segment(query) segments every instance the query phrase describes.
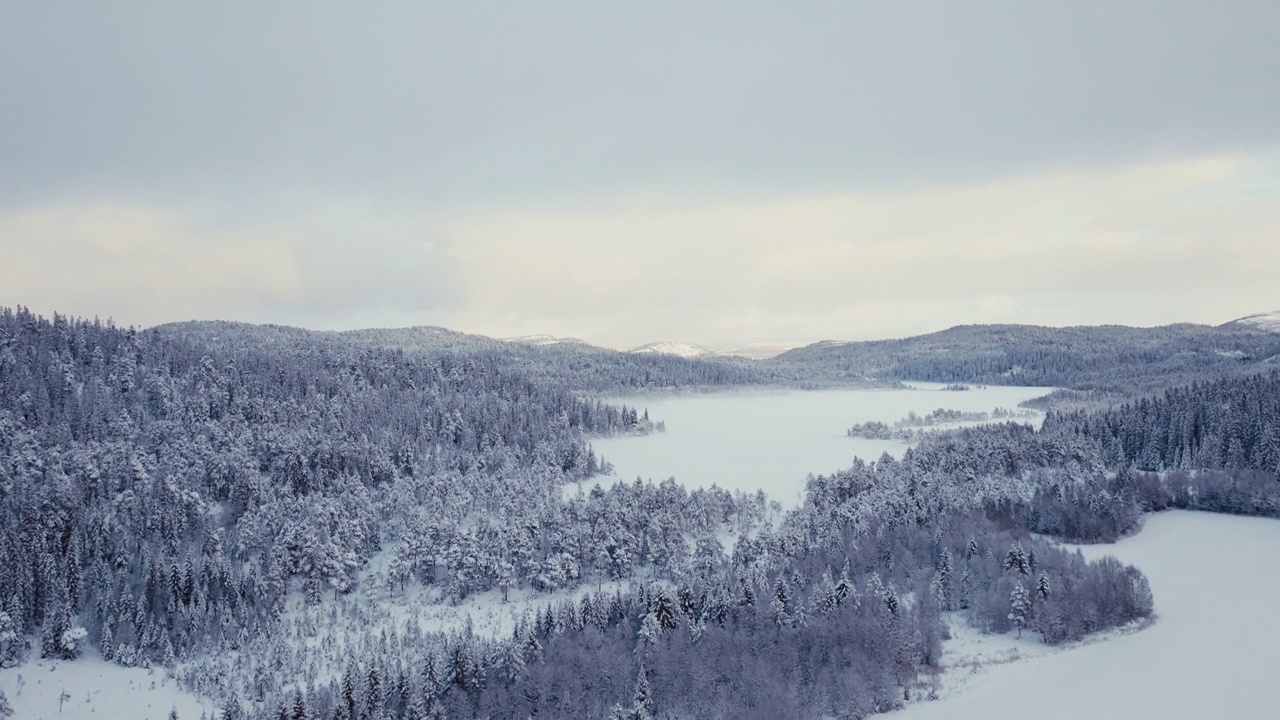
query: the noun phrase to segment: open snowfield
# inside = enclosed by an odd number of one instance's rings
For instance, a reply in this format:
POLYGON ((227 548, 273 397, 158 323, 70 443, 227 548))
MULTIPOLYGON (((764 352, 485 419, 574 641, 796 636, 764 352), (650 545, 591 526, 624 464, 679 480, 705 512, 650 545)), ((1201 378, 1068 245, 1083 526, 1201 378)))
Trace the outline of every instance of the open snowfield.
POLYGON ((182 690, 164 669, 127 668, 104 662, 94 655, 71 662, 36 660, 19 667, 0 671, 0 687, 7 695, 17 720, 165 720, 175 708, 181 720, 198 720, 204 714, 213 718, 214 704, 182 690), (60 704, 60 697, 65 692, 66 696, 60 704))
POLYGON ((962 634, 946 658, 951 666, 942 679, 941 701, 917 704, 891 716, 895 720, 1106 719, 1142 720, 1280 718, 1280 678, 1275 657, 1280 644, 1280 614, 1276 611, 1280 588, 1280 521, 1190 512, 1169 512, 1150 517, 1141 533, 1115 544, 1081 548, 1087 558, 1110 554, 1141 569, 1151 581, 1158 619, 1145 630, 1058 651, 1038 646, 1025 633, 1021 644, 1010 637, 985 640, 962 634), (974 661, 987 663, 975 670, 974 661))
MULTIPOLYGON (((967 391, 945 391, 940 384, 914 383, 911 389, 798 391, 762 390, 685 395, 612 398, 610 402, 648 410, 652 421, 664 420, 667 432, 640 437, 621 437, 592 440, 596 453, 614 465, 614 477, 597 479, 601 484, 640 477, 657 482, 673 476, 689 489, 715 484, 722 488, 752 493, 761 489, 788 508, 801 501, 807 474, 828 474, 850 466, 855 456, 872 462, 886 452, 898 458, 909 445, 897 440, 874 440, 848 437, 845 432, 854 424, 875 421, 891 424, 914 412, 921 416, 939 408, 989 413, 997 407, 1016 409, 1019 403, 1047 394, 1052 389, 1036 387, 976 386, 967 391)), ((1037 424, 1044 418, 1040 415, 1017 421, 1037 424)), ((576 492, 577 485, 570 485, 565 491, 576 492)))

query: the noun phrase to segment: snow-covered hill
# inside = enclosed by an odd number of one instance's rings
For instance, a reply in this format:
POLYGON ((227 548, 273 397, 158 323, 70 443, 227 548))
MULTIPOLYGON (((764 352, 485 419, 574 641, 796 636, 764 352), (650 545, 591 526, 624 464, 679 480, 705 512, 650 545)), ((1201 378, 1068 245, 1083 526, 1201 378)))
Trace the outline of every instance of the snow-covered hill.
POLYGON ((691 343, 672 341, 662 341, 650 343, 633 349, 629 353, 639 354, 650 353, 672 355, 688 358, 695 358, 714 355, 710 350, 691 343))
POLYGON ((1280 333, 1280 311, 1258 313, 1243 317, 1224 324, 1222 327, 1241 329, 1245 328, 1280 333))
POLYGON ((504 338, 504 342, 538 346, 558 345, 563 344, 586 345, 589 344, 576 338, 559 338, 546 334, 536 334, 524 336, 504 338))

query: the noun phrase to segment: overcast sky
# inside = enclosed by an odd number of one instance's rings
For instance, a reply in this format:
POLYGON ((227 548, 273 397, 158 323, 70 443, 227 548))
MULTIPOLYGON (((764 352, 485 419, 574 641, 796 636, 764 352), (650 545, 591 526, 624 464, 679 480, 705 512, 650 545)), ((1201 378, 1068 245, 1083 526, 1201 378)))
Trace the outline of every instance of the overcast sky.
POLYGON ((1280 305, 1280 2, 703 2, 335 3, 323 2, 109 3, 52 1, 0 8, 0 302, 145 326, 185 319, 229 319, 331 329, 432 324, 497 336, 549 333, 617 347, 675 338, 714 347, 901 336, 979 321, 1054 324, 1221 322, 1280 305))

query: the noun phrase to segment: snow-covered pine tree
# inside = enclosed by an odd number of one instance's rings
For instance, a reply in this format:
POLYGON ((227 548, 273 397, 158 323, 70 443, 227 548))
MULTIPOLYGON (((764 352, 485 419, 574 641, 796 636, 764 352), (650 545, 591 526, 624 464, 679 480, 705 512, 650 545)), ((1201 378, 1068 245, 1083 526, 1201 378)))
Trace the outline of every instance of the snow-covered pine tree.
POLYGON ((848 560, 846 560, 841 574, 834 587, 834 596, 838 607, 851 600, 857 605, 857 598, 855 589, 849 574, 850 570, 848 560))
POLYGON ((678 624, 676 606, 674 602, 668 594, 663 590, 659 590, 652 601, 652 613, 659 624, 664 630, 672 630, 676 628, 678 624))
POLYGON ((940 595, 939 599, 941 608, 948 611, 953 609, 953 579, 954 561, 949 550, 943 549, 940 555, 937 570, 937 580, 939 585, 940 595))
POLYGON ((1003 567, 1005 571, 1015 571, 1021 575, 1025 576, 1029 574, 1031 569, 1028 557, 1020 542, 1016 543, 1009 550, 1003 563, 1003 567))
POLYGON ((642 664, 638 671, 638 675, 633 696, 633 709, 631 717, 635 720, 650 720, 653 716, 653 706, 652 693, 647 675, 649 674, 642 664))
POLYGON ((296 689, 291 709, 291 716, 290 720, 309 720, 309 716, 305 697, 300 689, 296 689))
POLYGON ((779 578, 775 586, 773 597, 770 603, 770 608, 774 624, 779 627, 785 627, 790 625, 792 621, 792 611, 789 587, 785 579, 779 578))
POLYGON ((1011 591, 1009 600, 1010 608, 1008 619, 1017 629, 1017 635, 1020 639, 1022 628, 1027 624, 1031 610, 1031 598, 1024 585, 1018 580, 1011 591))
POLYGON ((20 635, 17 627, 8 612, 0 609, 0 668, 6 668, 14 666, 21 662, 24 639, 20 635))

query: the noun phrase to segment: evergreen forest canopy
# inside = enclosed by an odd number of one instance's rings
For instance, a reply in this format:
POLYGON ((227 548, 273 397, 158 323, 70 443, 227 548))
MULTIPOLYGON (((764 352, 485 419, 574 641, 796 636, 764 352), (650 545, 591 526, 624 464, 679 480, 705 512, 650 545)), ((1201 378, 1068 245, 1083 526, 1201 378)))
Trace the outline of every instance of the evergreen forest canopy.
POLYGON ((328 333, 226 323, 193 323, 142 331, 55 315, 47 320, 21 309, 0 311, 0 556, 0 665, 97 653, 116 664, 168 666, 191 690, 217 698, 226 718, 687 718, 866 717, 924 694, 952 612, 986 632, 1032 632, 1051 644, 1150 617, 1153 599, 1141 572, 1112 561, 1087 563, 1044 538, 1102 542, 1136 530, 1143 514, 1172 506, 1280 518, 1280 375, 1263 371, 1280 348, 1276 335, 1185 326, 1157 329, 961 328, 921 339, 800 350, 774 361, 634 355, 575 345, 533 347, 433 329, 328 333), (593 399, 608 392, 776 384, 827 384, 856 376, 876 382, 901 378, 981 382, 1053 382, 1091 397, 1129 397, 1105 409, 1052 411, 1039 432, 1015 422, 925 435, 900 461, 888 456, 810 480, 804 505, 775 519, 764 496, 636 481, 565 500, 562 486, 600 470, 590 437, 652 430, 647 413, 593 399), (458 603, 482 593, 533 591, 546 598, 501 636, 377 614, 360 598, 375 587, 396 598, 458 603), (1154 390, 1165 371, 1176 386, 1154 390))
POLYGON ((869 377, 883 379, 1062 387, 1063 391, 1052 395, 1053 405, 1104 407, 1140 395, 1151 395, 1167 388, 1212 378, 1264 372, 1280 368, 1280 334, 1245 325, 1211 326, 1182 324, 1151 328, 1112 326, 1058 328, 1020 325, 971 325, 906 339, 847 343, 823 342, 790 351, 774 359, 776 366, 831 381, 869 377))

